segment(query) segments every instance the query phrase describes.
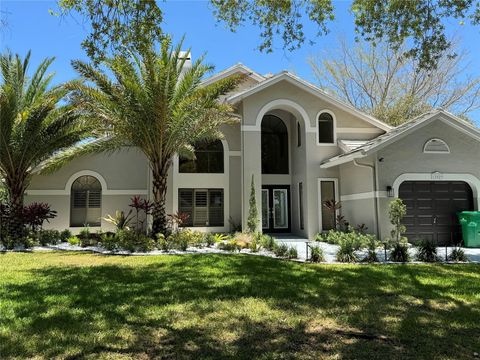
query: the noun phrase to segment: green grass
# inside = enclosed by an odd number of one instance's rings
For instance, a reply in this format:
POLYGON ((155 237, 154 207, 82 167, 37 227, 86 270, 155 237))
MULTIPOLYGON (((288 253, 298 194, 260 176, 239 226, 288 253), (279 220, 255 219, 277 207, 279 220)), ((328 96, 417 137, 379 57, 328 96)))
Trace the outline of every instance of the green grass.
POLYGON ((239 255, 204 255, 128 257, 62 253, 0 253, 0 358, 71 359, 376 359, 471 359, 475 351, 480 353, 480 267, 476 265, 308 265, 262 257, 239 255))

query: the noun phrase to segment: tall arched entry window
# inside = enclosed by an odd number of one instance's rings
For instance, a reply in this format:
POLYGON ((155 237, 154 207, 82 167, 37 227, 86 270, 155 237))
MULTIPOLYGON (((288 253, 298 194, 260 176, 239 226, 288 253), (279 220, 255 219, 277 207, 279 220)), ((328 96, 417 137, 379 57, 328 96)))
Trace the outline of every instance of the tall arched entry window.
POLYGON ((70 227, 99 226, 101 225, 101 209, 102 187, 98 179, 89 175, 81 176, 74 181, 71 188, 71 206, 70 227))
POLYGON ((288 134, 287 127, 281 119, 273 115, 264 115, 261 126, 261 158, 262 174, 289 174, 289 165, 288 134))

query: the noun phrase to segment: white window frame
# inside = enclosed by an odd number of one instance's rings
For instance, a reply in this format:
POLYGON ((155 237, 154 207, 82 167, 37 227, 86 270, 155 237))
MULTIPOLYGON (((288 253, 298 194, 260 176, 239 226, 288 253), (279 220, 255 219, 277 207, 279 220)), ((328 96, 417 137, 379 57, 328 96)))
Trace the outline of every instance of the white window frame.
POLYGON ((425 143, 423 147, 423 153, 444 154, 450 154, 450 149, 448 145, 443 139, 437 138, 432 138, 425 142, 425 143), (428 145, 433 141, 437 141, 441 142, 445 146, 447 150, 445 151, 443 151, 427 150, 428 145))
POLYGON ((316 137, 316 142, 317 146, 333 146, 337 145, 337 122, 336 117, 334 112, 328 109, 324 109, 320 111, 316 115, 315 119, 316 137), (333 120, 333 142, 331 143, 320 143, 319 140, 319 125, 318 127, 319 116, 323 113, 327 113, 332 116, 333 120))
POLYGON ((305 201, 304 200, 305 186, 303 181, 299 182, 298 183, 298 204, 299 224, 299 229, 304 231, 305 227, 305 216, 304 205, 305 201), (300 191, 300 186, 302 189, 302 191, 300 191))
MULTIPOLYGON (((340 201, 339 192, 338 182, 338 178, 318 178, 317 181, 318 203, 318 216, 319 228, 319 232, 323 232, 324 231, 323 226, 322 215, 322 211, 323 203, 321 191, 321 183, 322 181, 327 182, 334 182, 334 186, 335 200, 336 202, 340 201)), ((340 215, 340 209, 337 209, 335 214, 336 216, 340 215)))

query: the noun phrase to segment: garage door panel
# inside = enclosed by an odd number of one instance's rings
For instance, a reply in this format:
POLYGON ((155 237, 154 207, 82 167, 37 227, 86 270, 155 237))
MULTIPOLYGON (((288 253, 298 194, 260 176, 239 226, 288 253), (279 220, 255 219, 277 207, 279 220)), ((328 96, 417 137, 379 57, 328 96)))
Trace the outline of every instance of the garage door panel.
POLYGON ((403 222, 407 229, 406 235, 410 241, 416 241, 424 239, 431 239, 437 241, 439 244, 450 243, 452 237, 457 241, 461 239, 461 233, 456 214, 460 211, 469 210, 473 210, 473 197, 471 188, 465 182, 457 181, 407 181, 402 183, 399 189, 399 197, 402 198, 407 206, 407 214, 403 222))

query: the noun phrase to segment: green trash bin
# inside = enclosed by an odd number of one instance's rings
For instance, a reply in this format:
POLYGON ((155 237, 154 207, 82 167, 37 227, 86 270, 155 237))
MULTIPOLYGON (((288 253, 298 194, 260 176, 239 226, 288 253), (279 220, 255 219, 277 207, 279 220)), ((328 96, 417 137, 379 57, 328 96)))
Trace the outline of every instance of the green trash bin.
POLYGON ((459 221, 462 228, 462 235, 465 247, 473 248, 480 247, 480 211, 465 211, 460 213, 459 214, 459 221))

